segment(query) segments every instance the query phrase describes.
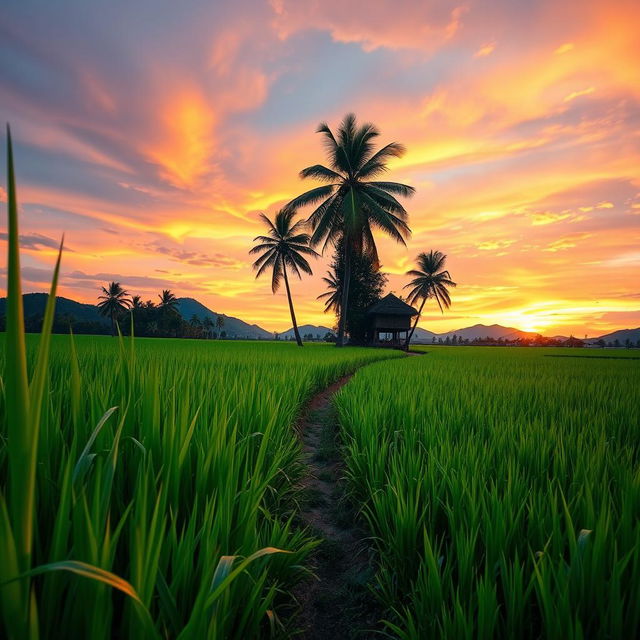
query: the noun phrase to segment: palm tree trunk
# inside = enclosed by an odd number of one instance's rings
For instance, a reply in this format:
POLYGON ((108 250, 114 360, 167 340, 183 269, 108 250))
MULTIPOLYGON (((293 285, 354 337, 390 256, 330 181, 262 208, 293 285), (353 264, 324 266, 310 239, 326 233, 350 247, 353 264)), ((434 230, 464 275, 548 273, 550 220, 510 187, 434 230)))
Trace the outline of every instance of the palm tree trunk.
POLYGON ((291 295, 286 268, 283 260, 282 266, 289 306, 292 322, 294 332, 297 344, 301 348, 303 345, 298 329, 291 295))
POLYGON ((350 263, 351 253, 348 241, 344 238, 344 262, 343 287, 337 340, 336 341, 336 346, 340 347, 344 346, 344 339, 346 327, 346 317, 347 313, 349 289, 351 272, 350 263))
POLYGON ((427 298, 423 296, 422 302, 420 306, 418 314, 412 327, 408 335, 405 345, 405 349, 408 350, 409 348, 411 339, 414 333, 421 315, 424 306, 427 298))
POLYGON ((111 319, 111 333, 112 337, 115 337, 115 331, 114 312, 112 308, 111 311, 110 315, 111 319))

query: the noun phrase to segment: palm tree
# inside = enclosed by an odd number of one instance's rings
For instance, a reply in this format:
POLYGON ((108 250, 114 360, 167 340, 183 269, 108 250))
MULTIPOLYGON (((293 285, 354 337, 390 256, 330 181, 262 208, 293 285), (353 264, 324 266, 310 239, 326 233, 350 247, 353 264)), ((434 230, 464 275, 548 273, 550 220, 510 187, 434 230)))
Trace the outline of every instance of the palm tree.
POLYGON ((257 271, 256 278, 263 274, 268 268, 272 268, 272 290, 275 294, 284 278, 293 328, 298 346, 303 346, 297 326, 287 272, 287 267, 301 279, 300 270, 312 276, 311 267, 303 255, 318 255, 309 245, 310 236, 303 231, 305 223, 301 221, 292 224, 294 209, 283 210, 277 211, 273 223, 264 213, 260 214, 268 229, 267 235, 258 236, 253 240, 260 243, 250 250, 250 254, 261 253, 260 257, 254 262, 253 267, 257 271))
POLYGON ((159 308, 167 312, 176 312, 178 304, 178 300, 174 294, 169 290, 164 290, 158 296, 160 300, 159 308))
POLYGON ((215 326, 213 321, 210 316, 206 316, 203 321, 203 325, 205 332, 205 334, 207 338, 211 338, 213 328, 215 326))
POLYGON ((434 298, 442 312, 450 307, 451 301, 447 287, 457 287, 456 283, 452 281, 448 270, 444 269, 447 256, 439 251, 432 250, 427 253, 422 252, 416 258, 418 269, 408 271, 407 275, 415 276, 413 280, 403 288, 412 287, 407 300, 411 305, 421 299, 421 304, 413 326, 407 337, 406 348, 408 348, 422 312, 425 303, 428 298, 434 298))
POLYGON ((343 347, 351 271, 350 258, 353 251, 358 254, 367 253, 375 265, 379 265, 377 250, 373 234, 373 228, 381 230, 403 245, 410 232, 407 222, 408 213, 395 196, 409 197, 415 192, 414 188, 400 183, 375 180, 387 170, 387 163, 391 158, 403 156, 405 149, 401 144, 393 142, 375 151, 373 141, 380 134, 373 124, 367 123, 358 127, 355 114, 347 114, 334 135, 327 123, 321 123, 316 131, 325 137, 330 167, 319 164, 305 168, 300 173, 301 178, 314 178, 328 184, 307 191, 290 202, 284 209, 293 210, 311 204, 319 204, 308 219, 313 231, 310 241, 311 247, 323 243, 323 252, 328 244, 336 244, 340 238, 344 239, 344 259, 345 269, 344 286, 341 294, 340 315, 337 345, 343 347))
POLYGON ((141 297, 142 296, 136 295, 131 297, 130 302, 130 307, 129 309, 131 316, 132 331, 134 331, 135 324, 135 320, 136 312, 141 310, 145 307, 141 297))
POLYGON ((101 315, 110 316, 111 322, 111 329, 112 335, 115 335, 115 318, 130 307, 131 303, 128 297, 128 292, 123 289, 119 282, 112 282, 106 287, 101 287, 103 294, 97 298, 101 301, 97 305, 100 311, 101 315))
POLYGON ((325 307, 325 312, 332 311, 337 314, 339 313, 341 298, 341 289, 338 276, 335 271, 327 271, 327 277, 322 278, 323 282, 327 285, 327 291, 317 296, 317 299, 324 299, 325 307))
POLYGON ((216 318, 216 328, 218 329, 218 333, 220 334, 225 325, 225 319, 223 315, 218 314, 216 318))

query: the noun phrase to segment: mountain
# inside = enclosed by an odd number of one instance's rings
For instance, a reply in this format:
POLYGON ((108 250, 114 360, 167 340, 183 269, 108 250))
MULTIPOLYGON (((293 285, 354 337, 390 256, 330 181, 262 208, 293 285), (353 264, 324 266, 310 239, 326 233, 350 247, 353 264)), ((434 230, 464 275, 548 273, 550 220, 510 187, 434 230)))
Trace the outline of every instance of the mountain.
MULTIPOLYGON (((107 326, 109 325, 109 319, 100 314, 97 306, 89 304, 80 303, 70 299, 58 296, 56 300, 56 317, 71 316, 80 322, 92 322, 107 326)), ((265 339, 273 339, 273 334, 254 324, 249 324, 237 318, 220 314, 224 319, 224 326, 221 330, 226 332, 227 337, 234 338, 265 339)), ((202 319, 209 316, 215 324, 218 315, 193 298, 178 298, 178 309, 184 319, 189 320, 194 314, 202 319)), ((23 304, 25 320, 33 316, 43 316, 49 294, 42 293, 30 293, 23 295, 23 304)), ((0 316, 6 315, 6 298, 0 298, 0 316)))
POLYGON ((219 315, 224 318, 224 325, 221 330, 226 332, 227 337, 234 338, 261 339, 273 339, 273 334, 263 329, 257 325, 247 323, 237 318, 223 314, 217 314, 193 298, 178 298, 178 310, 185 320, 188 320, 195 315, 201 320, 208 317, 215 323, 219 315))
POLYGON ((512 340, 522 337, 533 337, 538 334, 523 331, 510 327, 505 327, 497 324, 489 325, 477 324, 472 326, 441 334, 440 335, 443 339, 447 337, 451 338, 455 335, 461 338, 472 340, 476 338, 483 338, 488 337, 496 340, 502 338, 512 340))
POLYGON ((421 344, 419 343, 431 343, 434 337, 439 338, 438 334, 435 333, 423 328, 417 327, 412 337, 411 343, 421 344))
POLYGON ((640 327, 633 329, 625 329, 619 330, 594 338, 589 338, 586 342, 593 343, 602 340, 608 343, 618 340, 621 345, 624 345, 627 340, 629 340, 634 343, 640 342, 640 327))
MULTIPOLYGON (((106 325, 109 325, 109 320, 100 314, 97 306, 89 304, 80 303, 67 298, 58 296, 56 299, 56 316, 72 316, 79 321, 86 322, 95 322, 106 325)), ((44 315, 45 310, 48 298, 48 294, 44 293, 29 293, 23 295, 23 306, 25 318, 44 315)), ((5 315, 6 311, 6 298, 0 298, 0 315, 5 315)))
MULTIPOLYGON (((302 338, 303 337, 308 334, 312 334, 314 338, 322 340, 328 332, 333 333, 332 329, 322 326, 318 326, 306 324, 298 327, 299 332, 302 338)), ((293 328, 287 330, 278 334, 280 340, 294 340, 295 338, 293 328)))

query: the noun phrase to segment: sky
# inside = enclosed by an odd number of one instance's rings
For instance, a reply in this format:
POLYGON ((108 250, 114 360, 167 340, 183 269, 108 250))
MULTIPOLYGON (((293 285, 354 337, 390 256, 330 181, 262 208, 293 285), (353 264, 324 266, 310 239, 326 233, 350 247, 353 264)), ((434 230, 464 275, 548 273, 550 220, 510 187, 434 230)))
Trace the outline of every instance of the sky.
MULTIPOLYGON (((101 285, 118 280, 130 293, 154 300, 163 288, 199 300, 212 309, 280 332, 291 325, 284 290, 272 295, 269 278, 255 280, 248 251, 262 230, 260 211, 272 215, 291 198, 316 185, 297 176, 301 168, 327 160, 316 128, 322 120, 334 128, 348 111, 380 128, 380 143, 402 142, 408 153, 389 164, 389 178, 415 186, 417 195, 405 202, 413 234, 405 247, 377 234, 380 257, 392 292, 401 295, 418 252, 436 249, 446 253, 451 276, 458 284, 445 314, 427 303, 420 325, 438 333, 478 323, 496 323, 551 335, 598 335, 640 323, 640 3, 621 0, 496 0, 490 1, 378 0, 371 2, 316 0, 170 1, 4 0, 0 25, 0 118, 12 127, 20 209, 24 291, 46 291, 60 238, 65 235, 60 294, 84 302, 95 302, 101 285)), ((313 262, 314 276, 291 282, 299 323, 334 325, 318 299, 330 255, 313 262)), ((0 219, 0 295, 6 291, 6 213, 0 219)), ((0 169, 6 175, 4 153, 0 169)))

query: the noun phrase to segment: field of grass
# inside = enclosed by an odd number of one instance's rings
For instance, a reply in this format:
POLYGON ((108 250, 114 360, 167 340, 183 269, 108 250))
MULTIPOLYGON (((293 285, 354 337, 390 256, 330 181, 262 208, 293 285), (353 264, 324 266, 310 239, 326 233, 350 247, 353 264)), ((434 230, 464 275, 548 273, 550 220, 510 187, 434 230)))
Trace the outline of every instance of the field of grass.
MULTIPOLYGON (((41 412, 36 477, 36 513, 32 567, 68 560, 85 562, 123 577, 133 587, 143 606, 103 583, 56 570, 34 578, 40 637, 117 637, 250 638, 277 628, 279 606, 291 603, 287 591, 303 574, 300 565, 314 544, 310 536, 291 525, 297 511, 300 446, 292 425, 303 403, 316 390, 369 361, 401 354, 377 350, 355 349, 342 350, 320 345, 299 349, 293 344, 146 339, 122 340, 106 337, 52 336, 49 373, 41 412), (240 559, 262 550, 267 550, 244 569, 240 559)), ((4 389, 0 397, 0 477, 6 486, 9 454, 4 389)), ((37 336, 26 336, 31 371, 35 368, 37 336)), ((0 370, 4 371, 5 334, 0 335, 0 370)))
POLYGON ((389 608, 387 628, 399 638, 633 638, 640 633, 640 362, 624 356, 638 355, 631 351, 451 347, 425 349, 426 355, 363 368, 337 396, 351 494, 360 502, 377 547, 379 559, 377 593, 389 608))

